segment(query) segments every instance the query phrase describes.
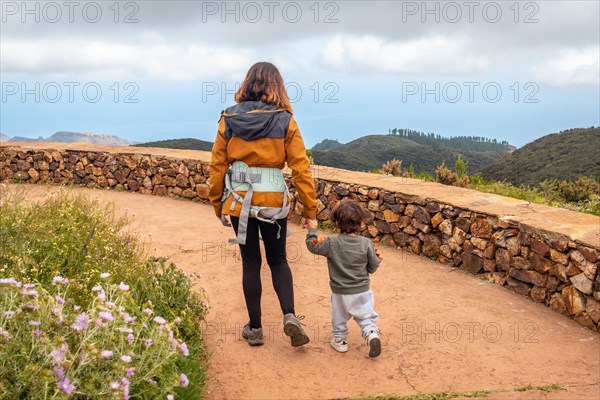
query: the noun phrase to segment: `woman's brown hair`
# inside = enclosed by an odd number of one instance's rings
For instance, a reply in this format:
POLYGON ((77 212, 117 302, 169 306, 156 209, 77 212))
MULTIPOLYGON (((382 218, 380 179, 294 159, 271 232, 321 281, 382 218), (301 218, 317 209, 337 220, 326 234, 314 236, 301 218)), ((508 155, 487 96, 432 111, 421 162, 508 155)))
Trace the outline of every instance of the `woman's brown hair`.
POLYGON ((335 227, 339 228, 341 233, 351 234, 352 233, 359 233, 361 225, 366 215, 364 210, 357 201, 348 199, 340 202, 333 210, 331 215, 331 219, 335 227))
POLYGON ((258 62, 251 67, 235 96, 235 101, 239 103, 245 101, 259 101, 271 104, 292 113, 293 111, 287 92, 284 85, 284 81, 279 71, 276 66, 268 62, 258 62))

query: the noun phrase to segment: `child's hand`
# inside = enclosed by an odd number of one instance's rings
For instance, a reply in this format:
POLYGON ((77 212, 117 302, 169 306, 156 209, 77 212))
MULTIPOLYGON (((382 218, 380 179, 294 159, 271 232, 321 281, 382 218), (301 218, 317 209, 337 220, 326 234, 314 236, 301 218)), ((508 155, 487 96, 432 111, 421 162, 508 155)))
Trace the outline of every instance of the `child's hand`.
POLYGON ((383 261, 383 257, 381 255, 380 257, 379 250, 377 247, 377 246, 374 245, 376 256, 382 261, 383 261))
POLYGON ((314 239, 311 243, 311 245, 314 245, 318 243, 322 242, 326 240, 326 237, 321 237, 317 239, 314 239))
POLYGON ((318 223, 317 219, 313 219, 309 220, 306 220, 307 228, 310 229, 317 229, 318 225, 318 223))

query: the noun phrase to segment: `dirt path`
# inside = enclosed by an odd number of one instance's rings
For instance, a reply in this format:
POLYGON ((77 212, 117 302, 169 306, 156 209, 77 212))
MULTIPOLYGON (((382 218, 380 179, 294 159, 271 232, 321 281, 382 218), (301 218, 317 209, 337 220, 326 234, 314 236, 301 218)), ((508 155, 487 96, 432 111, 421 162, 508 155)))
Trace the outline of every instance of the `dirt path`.
MULTIPOLYGON (((538 391, 492 393, 489 399, 600 399, 600 336, 542 306, 498 286, 426 259, 398 250, 382 247, 383 265, 371 280, 382 330, 383 354, 378 360, 366 358, 367 349, 355 324, 350 323, 350 351, 345 354, 335 353, 329 346, 329 290, 325 260, 308 253, 304 246, 305 231, 295 224, 291 226, 292 234, 288 239, 289 261, 294 274, 297 313, 306 315, 305 322, 312 342, 303 348, 293 349, 282 331, 280 314, 267 265, 263 269, 263 316, 267 342, 263 347, 251 348, 241 338, 240 329, 247 320, 241 287, 241 266, 236 247, 227 243, 234 231, 221 225, 208 205, 130 193, 75 189, 115 201, 121 211, 135 214, 134 223, 143 237, 151 239, 151 251, 157 255, 167 255, 185 270, 201 272, 212 308, 206 326, 206 344, 211 354, 208 399, 323 399, 385 395, 408 395, 422 393, 510 389, 523 386, 564 385, 568 390, 546 393, 538 391)), ((42 197, 47 187, 34 186, 30 198, 42 197)))

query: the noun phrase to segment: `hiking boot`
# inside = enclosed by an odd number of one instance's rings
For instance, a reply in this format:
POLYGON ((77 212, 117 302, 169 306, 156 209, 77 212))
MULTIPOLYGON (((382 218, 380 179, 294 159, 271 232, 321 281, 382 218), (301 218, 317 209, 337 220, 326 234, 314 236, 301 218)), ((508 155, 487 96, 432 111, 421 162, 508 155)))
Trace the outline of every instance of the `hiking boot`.
POLYGON ((373 358, 378 357, 381 353, 381 341, 379 336, 376 332, 372 331, 371 332, 366 339, 367 341, 369 352, 369 357, 373 358))
POLYGON ((290 313, 284 315, 284 333, 291 338, 291 346, 296 347, 301 346, 307 344, 310 340, 304 331, 300 322, 303 317, 298 318, 294 314, 290 313))
POLYGON ((258 346, 263 345, 263 332, 262 328, 250 328, 249 323, 244 326, 242 333, 242 337, 247 340, 250 346, 258 346))
POLYGON ((348 351, 348 345, 346 340, 344 339, 337 339, 333 338, 330 342, 332 348, 341 353, 344 353, 348 351))

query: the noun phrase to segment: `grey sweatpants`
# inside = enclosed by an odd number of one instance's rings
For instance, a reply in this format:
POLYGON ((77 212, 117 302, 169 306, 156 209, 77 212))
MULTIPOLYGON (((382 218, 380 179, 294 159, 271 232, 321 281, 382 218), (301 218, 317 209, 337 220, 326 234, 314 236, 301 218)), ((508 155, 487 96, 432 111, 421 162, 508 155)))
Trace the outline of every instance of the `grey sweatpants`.
POLYGON ((378 314, 374 310, 374 298, 372 290, 356 294, 341 294, 331 293, 333 334, 334 338, 342 340, 347 338, 348 331, 347 322, 352 317, 361 328, 363 338, 367 338, 371 331, 378 333, 378 329, 376 322, 378 318, 378 314))

